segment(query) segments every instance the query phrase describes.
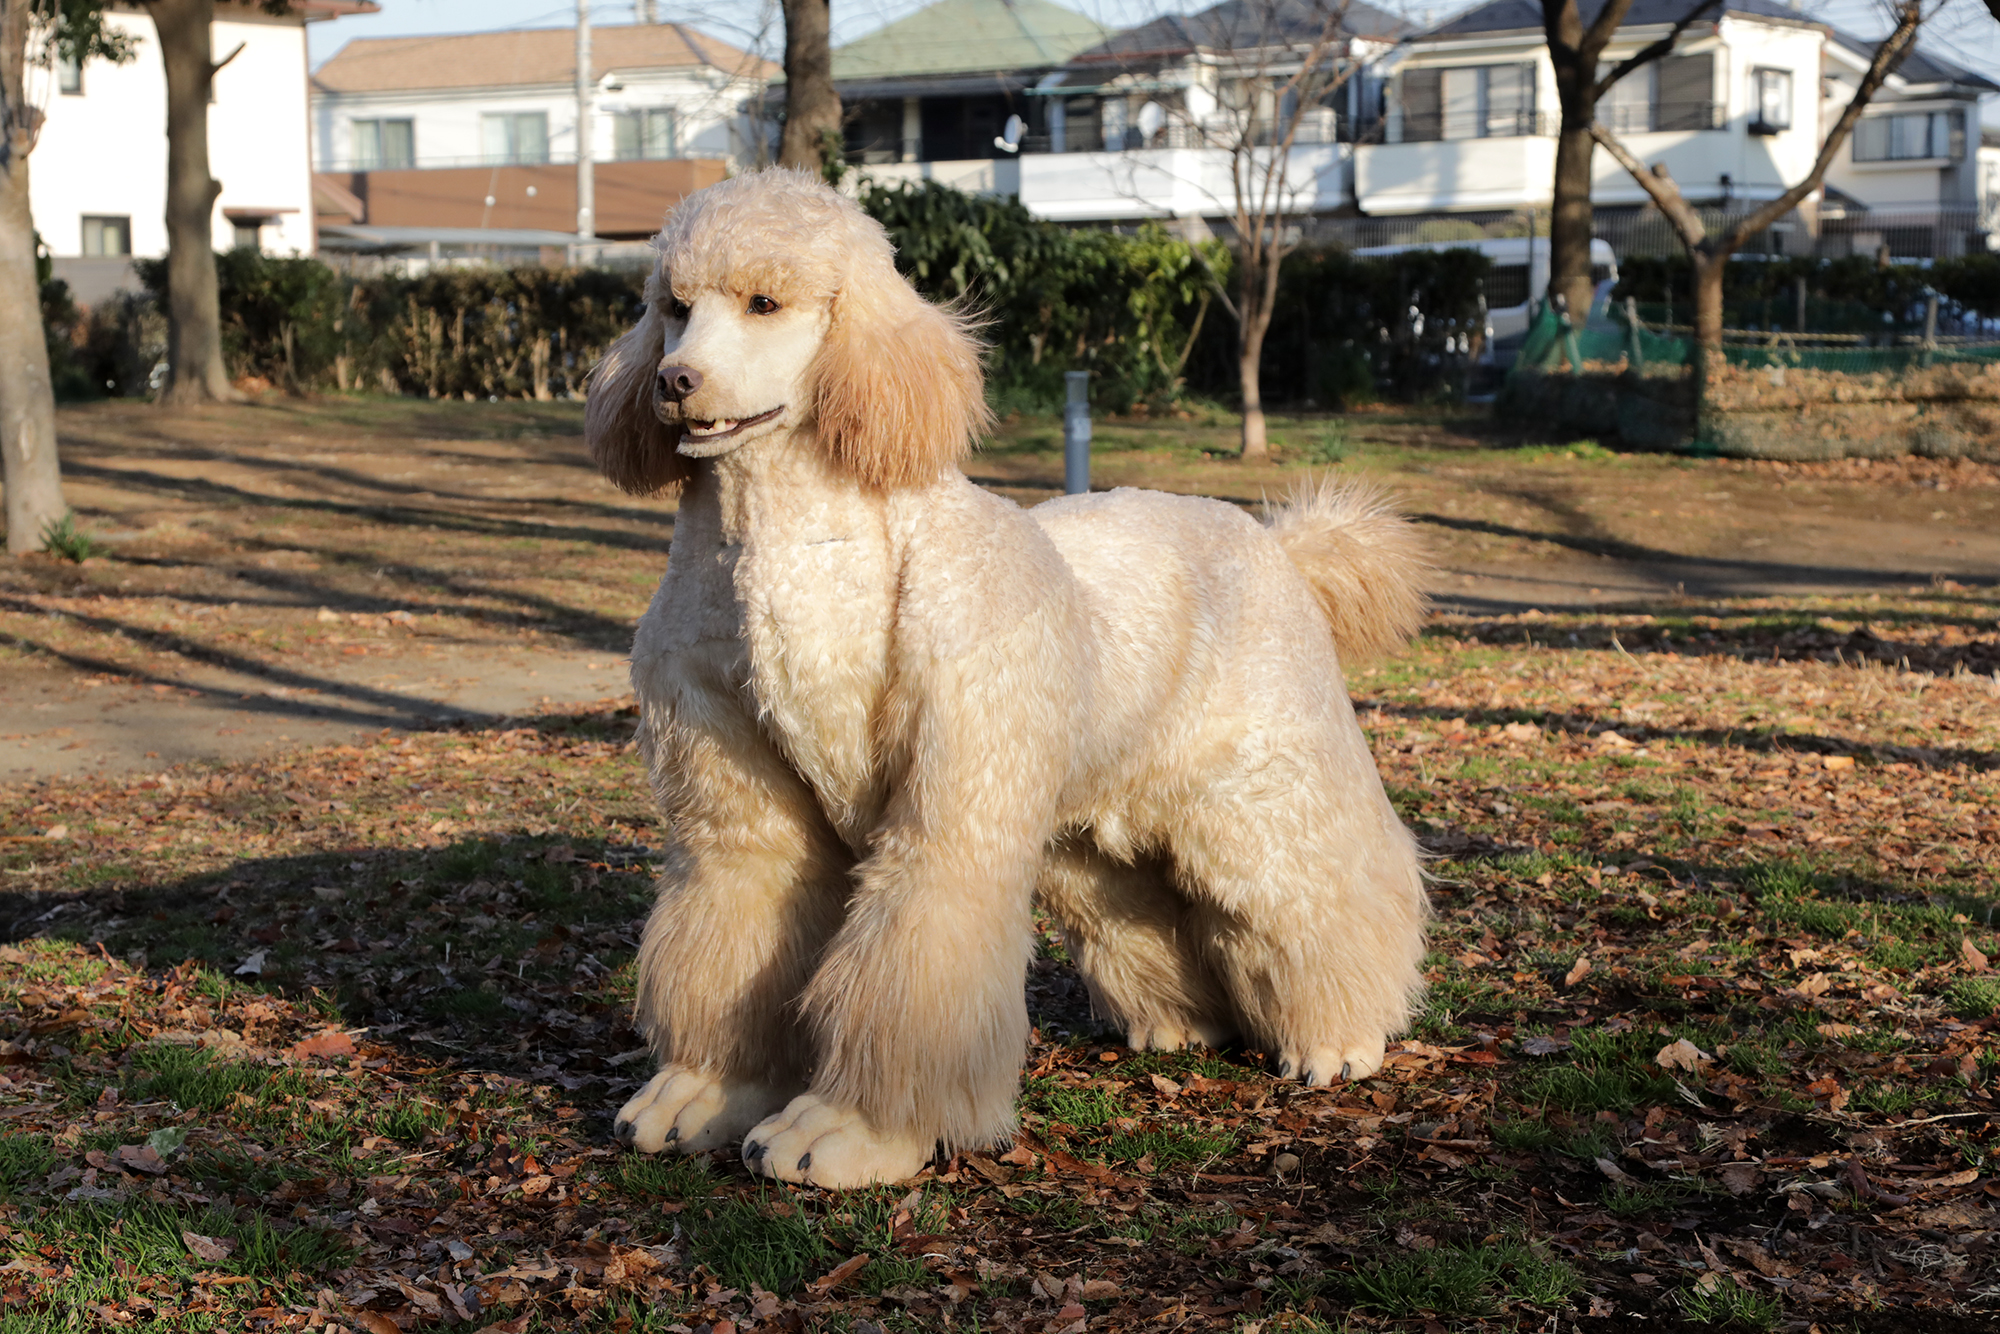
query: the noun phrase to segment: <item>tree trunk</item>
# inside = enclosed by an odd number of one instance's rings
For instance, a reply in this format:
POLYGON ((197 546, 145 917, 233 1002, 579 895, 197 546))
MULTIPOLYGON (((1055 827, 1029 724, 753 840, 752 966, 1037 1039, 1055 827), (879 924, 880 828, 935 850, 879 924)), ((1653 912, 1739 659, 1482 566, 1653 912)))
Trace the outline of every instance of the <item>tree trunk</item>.
POLYGON ((785 27, 786 118, 781 139, 778 165, 826 174, 829 153, 842 153, 841 106, 831 73, 829 0, 783 0, 785 27))
POLYGON ((26 101, 23 88, 29 7, 25 0, 0 0, 0 464, 3 468, 8 552, 18 555, 40 549, 45 527, 66 514, 56 443, 53 394, 40 306, 29 190, 29 156, 40 121, 40 112, 26 101))
POLYGON ((211 177, 208 146, 208 111, 214 72, 210 32, 215 0, 150 0, 146 7, 154 20, 166 74, 168 159, 166 224, 168 236, 168 376, 160 398, 165 403, 184 404, 241 399, 229 384, 222 354, 218 285, 213 234, 213 212, 222 185, 211 177))
POLYGON ((1247 245, 1239 259, 1242 281, 1239 290, 1239 375, 1242 398, 1241 458, 1262 460, 1268 458, 1268 444, 1261 392, 1261 354, 1274 309, 1278 280, 1284 253, 1275 242, 1268 247, 1247 245))
POLYGON ((1591 164, 1595 144, 1590 130, 1595 108, 1587 108, 1574 123, 1566 111, 1557 144, 1550 237, 1550 294, 1563 296, 1573 320, 1580 328, 1589 315, 1593 293, 1590 249, 1594 233, 1591 164))
POLYGON ((1696 442, 1709 438, 1703 424, 1708 396, 1707 389, 1713 370, 1723 361, 1723 282, 1731 251, 1724 250, 1714 253, 1703 247, 1689 250, 1693 264, 1694 312, 1694 340, 1690 370, 1696 420, 1696 442))

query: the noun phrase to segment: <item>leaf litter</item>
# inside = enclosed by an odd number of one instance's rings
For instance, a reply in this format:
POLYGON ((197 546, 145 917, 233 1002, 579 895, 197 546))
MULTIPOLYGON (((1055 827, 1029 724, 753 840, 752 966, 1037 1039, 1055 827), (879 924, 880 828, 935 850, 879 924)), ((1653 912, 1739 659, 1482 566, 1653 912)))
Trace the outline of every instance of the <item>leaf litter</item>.
POLYGON ((932 1165, 917 1181, 842 1195, 754 1183, 731 1161, 646 1159, 609 1141, 609 1116, 648 1070, 626 1008, 657 838, 622 705, 124 778, 44 780, 8 792, 0 986, 0 1318, 124 1329, 516 1330, 1101 1329, 1621 1328, 1720 1325, 1949 1330, 1991 1327, 2000 1180, 1992 1165, 2000 989, 1993 979, 1996 709, 1994 603, 1935 587, 1879 600, 1699 604, 1665 614, 1444 618, 1409 653, 1350 682, 1394 800, 1431 852, 1437 914, 1424 1011, 1374 1080, 1318 1091, 1273 1080, 1259 1052, 1132 1054, 1096 1026, 1058 935, 1045 930, 1027 987, 1035 1027, 1014 1143, 932 1165), (1852 651, 1861 613, 1895 661, 1852 651))

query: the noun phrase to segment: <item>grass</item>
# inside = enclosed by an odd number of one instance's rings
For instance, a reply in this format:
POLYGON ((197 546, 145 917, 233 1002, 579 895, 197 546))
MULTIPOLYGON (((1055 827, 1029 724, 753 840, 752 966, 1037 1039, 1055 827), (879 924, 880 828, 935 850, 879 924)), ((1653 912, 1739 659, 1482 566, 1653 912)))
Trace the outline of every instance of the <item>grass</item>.
POLYGON ((1495 1244, 1439 1245, 1359 1269, 1346 1283, 1346 1296, 1355 1308, 1398 1319, 1426 1315, 1447 1318, 1480 1317, 1519 1305, 1561 1309, 1583 1284, 1574 1268, 1515 1238, 1495 1244))
MULTIPOLYGON (((1270 1077, 1262 1050, 1131 1054, 1100 1029, 1064 951, 1039 948, 1025 982, 1035 1022, 1013 1150, 937 1162, 920 1182, 840 1194, 753 1182, 733 1157, 643 1157, 612 1146, 608 1119, 650 1065, 630 1020, 636 944, 662 839, 626 709, 611 705, 273 750, 268 758, 20 782, 0 795, 0 871, 9 915, 47 936, 0 947, 0 1329, 326 1326, 481 1327, 510 1320, 614 1334, 718 1325, 900 1330, 1047 1328, 1076 1279, 1093 1327, 1299 1330, 1585 1319, 1586 1295, 1629 1309, 1635 1245, 1685 1321, 1828 1326, 1871 1301, 1911 1321, 1958 1298, 1929 1270, 1880 1284, 1839 1257, 1902 1251, 1908 1226, 1959 1197, 1920 1184, 1992 1164, 1999 1047, 1982 1027, 2000 988, 1964 967, 1962 943, 1998 956, 1987 812, 2000 807, 1996 599, 1943 585, 1875 597, 1683 598, 1664 608, 1439 616, 1409 649, 1346 680, 1394 805, 1427 844, 1435 918, 1422 1011, 1403 1051, 1367 1082, 1312 1091, 1270 1077), (1699 1249, 1768 1238, 1779 1182, 1828 1178, 1864 1134, 1897 1164, 1882 1188, 1915 1195, 1909 1214, 1792 1192, 1782 1306, 1733 1288, 1668 1295, 1708 1266, 1699 1249), (295 1046, 331 1027, 353 1036, 353 1056, 304 1058, 295 1046), (1681 1037, 1715 1059, 1668 1075, 1655 1055, 1681 1037), (1866 623, 1898 665, 1856 668, 1857 636, 1866 623), (165 1172, 121 1171, 121 1150, 158 1142, 165 1172), (196 1261, 181 1231, 234 1243, 224 1261, 196 1261), (1763 1163, 1752 1196, 1731 1195, 1727 1166, 1763 1163), (1606 726, 1644 740, 1644 755, 1600 741, 1606 726), (828 1293, 810 1285, 860 1259, 828 1293)), ((543 430, 468 437, 457 407, 341 403, 203 420, 82 413, 65 449, 117 478, 144 478, 148 453, 199 447, 241 499, 205 508, 107 481, 123 540, 100 561, 28 561, 0 573, 10 654, 104 664, 103 693, 183 671, 148 635, 327 677, 346 651, 419 681, 436 653, 558 646, 615 656, 659 577, 667 514, 578 482, 573 442, 543 430), (331 449, 325 422, 341 412, 375 444, 331 449), (423 630, 365 619, 407 604, 423 630), (316 481, 310 453, 344 459, 316 481)), ((1675 513, 1689 486, 1767 488, 1787 505, 1970 506, 1991 490, 1952 474, 1947 492, 1875 477, 1851 496, 1811 470, 1476 448, 1447 414, 1378 414, 1278 422, 1281 465, 1205 458, 1226 432, 1220 417, 1105 423, 1098 478, 1251 496, 1327 467, 1409 488, 1448 566, 1471 567, 1607 536, 1657 543, 1703 520, 1675 513)), ((1044 420, 977 466, 1027 501, 1054 475, 1044 420)))
POLYGON ((1694 1324, 1768 1330, 1776 1327, 1783 1308, 1778 1299, 1723 1280, 1712 1284, 1681 1289, 1674 1296, 1685 1320, 1694 1324))
POLYGON ((78 565, 92 557, 105 554, 109 549, 82 531, 74 511, 66 511, 61 517, 46 523, 41 533, 43 551, 78 565))

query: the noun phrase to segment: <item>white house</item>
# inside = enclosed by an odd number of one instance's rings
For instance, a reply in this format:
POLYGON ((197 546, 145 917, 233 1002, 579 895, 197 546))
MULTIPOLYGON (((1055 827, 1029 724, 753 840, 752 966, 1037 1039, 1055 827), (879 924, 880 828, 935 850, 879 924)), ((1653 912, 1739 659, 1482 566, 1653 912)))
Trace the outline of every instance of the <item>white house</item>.
MULTIPOLYGON (((1872 59, 1876 44, 1836 32, 1775 0, 1727 0, 1713 18, 1685 29, 1671 54, 1626 76, 1599 105, 1599 117, 1643 163, 1664 164, 1689 201, 1725 210, 1775 199, 1809 174, 1823 141, 1872 59)), ((1378 67, 1385 89, 1380 139, 1355 151, 1355 200, 1362 213, 1381 216, 1456 216, 1483 222, 1552 203, 1558 102, 1538 4, 1530 0, 1493 0, 1403 44, 1378 67)), ((1829 171, 1825 190, 1803 207, 1809 226, 1845 234, 1872 208, 1899 215, 1891 250, 1909 256, 1951 253, 1985 230, 1974 216, 1984 188, 1976 160, 1979 99, 1997 86, 1924 52, 1913 52, 1878 94, 1856 134, 1829 171)), ((1645 212, 1649 197, 1607 153, 1592 155, 1593 200, 1602 230, 1645 212)), ((1666 35, 1686 10, 1686 0, 1638 0, 1604 57, 1607 67, 1666 35)), ((1815 241, 1792 222, 1779 245, 1829 249, 1827 234, 1815 241)))
MULTIPOLYGON (((132 39, 135 57, 122 65, 98 59, 53 70, 44 123, 30 162, 31 205, 36 228, 80 299, 93 300, 131 282, 130 259, 166 253, 165 210, 167 169, 165 72, 153 23, 143 12, 113 8, 105 21, 132 39)), ((252 0, 218 0, 211 32, 216 60, 228 59, 215 77, 209 124, 210 171, 223 187, 212 219, 217 249, 253 244, 273 253, 311 253, 315 248, 308 119, 306 23, 376 10, 368 0, 304 0, 283 16, 266 15, 252 0)))
MULTIPOLYGON (((1372 214, 1503 212, 1548 205, 1552 200, 1559 101, 1538 7, 1527 0, 1494 0, 1412 40, 1388 63, 1381 141, 1357 150, 1356 195, 1360 210, 1372 214)), ((1685 31, 1672 54, 1627 76, 1600 105, 1599 116, 1643 162, 1665 164, 1688 197, 1702 202, 1759 202, 1775 198, 1809 172, 1820 142, 1818 80, 1825 29, 1772 0, 1730 0, 1715 19, 1685 31)), ((1603 59, 1609 66, 1666 35, 1686 9, 1685 0, 1638 0, 1603 59)), ((1598 208, 1643 205, 1648 196, 1608 154, 1593 157, 1593 201, 1598 208)))
POLYGON ((1349 159, 1370 98, 1367 67, 1390 51, 1408 24, 1359 0, 1344 5, 1223 3, 1195 14, 1167 16, 1108 36, 1082 15, 1043 0, 941 0, 835 52, 836 79, 855 110, 847 136, 850 161, 874 181, 933 179, 978 192, 1016 195, 1037 216, 1075 224, 1177 219, 1199 228, 1234 211, 1231 146, 1250 149, 1258 179, 1274 160, 1269 127, 1298 121, 1278 196, 1286 213, 1326 213, 1350 202, 1349 159), (1307 105, 1249 107, 1243 90, 1282 83, 1305 64, 1314 51, 1307 105), (977 32, 977 40, 953 42, 949 34, 977 32))
MULTIPOLYGON (((1912 51, 1881 88, 1828 172, 1822 218, 1849 236, 1852 251, 1870 254, 1885 244, 1893 254, 1934 255, 1953 253, 1971 238, 2000 230, 2000 150, 1982 147, 1981 100, 2000 86, 1922 50, 1912 51)), ((1842 112, 1872 59, 1876 44, 1833 30, 1827 43, 1821 116, 1828 125, 1842 112)))
MULTIPOLYGON (((576 226, 575 171, 578 154, 575 32, 559 28, 353 40, 320 66, 312 81, 315 164, 330 232, 356 244, 420 238, 464 240, 471 232, 500 231, 552 239, 576 226)), ((681 23, 641 23, 594 27, 590 74, 594 85, 590 157, 597 164, 596 234, 607 237, 651 235, 664 212, 681 195, 759 157, 760 135, 746 107, 777 67, 681 23)))

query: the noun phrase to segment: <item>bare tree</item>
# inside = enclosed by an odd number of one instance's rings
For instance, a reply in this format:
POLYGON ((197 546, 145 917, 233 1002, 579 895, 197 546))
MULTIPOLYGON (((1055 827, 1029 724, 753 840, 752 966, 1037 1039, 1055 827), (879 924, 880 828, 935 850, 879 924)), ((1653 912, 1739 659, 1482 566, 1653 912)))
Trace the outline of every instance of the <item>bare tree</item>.
POLYGON ((1925 15, 1921 0, 1896 0, 1893 11, 1897 21, 1893 32, 1882 41, 1848 105, 1826 135, 1810 173, 1787 191, 1740 219, 1720 235, 1710 235, 1698 211, 1688 203, 1662 163, 1647 168, 1608 128, 1593 126, 1593 136, 1640 184, 1673 226, 1689 252, 1694 268, 1695 330, 1697 393, 1706 380, 1709 359, 1721 352, 1723 323, 1723 279, 1728 260, 1753 236, 1765 230, 1819 188, 1825 174, 1875 94, 1912 47, 1925 15))
MULTIPOLYGON (((1302 142, 1327 141, 1336 115, 1333 102, 1351 74, 1348 0, 1229 0, 1194 16, 1165 16, 1122 35, 1081 63, 1123 62, 1121 75, 1154 76, 1163 63, 1180 62, 1194 80, 1176 105, 1161 107, 1162 124, 1170 117, 1189 145, 1226 158, 1227 184, 1218 190, 1205 180, 1199 184, 1234 232, 1234 279, 1227 284, 1211 269, 1208 276, 1216 298, 1235 323, 1238 376, 1242 398, 1241 455, 1249 459, 1269 456, 1261 389, 1261 357, 1276 300, 1283 260, 1299 245, 1299 216, 1309 208, 1313 182, 1293 179, 1293 149, 1302 142), (1213 100, 1213 111, 1196 112, 1189 94, 1213 100)), ((1143 125, 1137 128, 1142 140, 1151 136, 1143 125)))
POLYGON ((780 144, 778 165, 824 172, 829 164, 829 155, 841 152, 841 108, 831 69, 830 0, 783 0, 785 31, 784 68, 786 80, 786 116, 780 144))
POLYGON ((1550 232, 1550 286, 1580 318, 1589 309, 1592 293, 1590 249, 1593 236, 1592 161, 1598 104, 1620 80, 1671 53, 1682 34, 1695 22, 1720 8, 1721 0, 1691 0, 1690 7, 1667 34, 1602 73, 1602 57, 1630 11, 1633 0, 1608 0, 1587 27, 1583 22, 1578 0, 1542 0, 1543 24, 1557 87, 1560 110, 1550 232))
POLYGON ((121 34, 103 25, 103 4, 66 0, 0 0, 0 460, 3 464, 8 551, 17 555, 39 549, 46 529, 67 514, 57 451, 53 391, 42 319, 30 198, 29 160, 45 115, 28 88, 30 71, 65 59, 81 63, 93 57, 127 59, 130 47, 121 34))

